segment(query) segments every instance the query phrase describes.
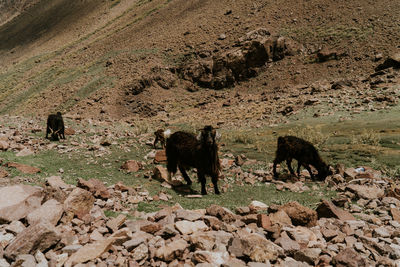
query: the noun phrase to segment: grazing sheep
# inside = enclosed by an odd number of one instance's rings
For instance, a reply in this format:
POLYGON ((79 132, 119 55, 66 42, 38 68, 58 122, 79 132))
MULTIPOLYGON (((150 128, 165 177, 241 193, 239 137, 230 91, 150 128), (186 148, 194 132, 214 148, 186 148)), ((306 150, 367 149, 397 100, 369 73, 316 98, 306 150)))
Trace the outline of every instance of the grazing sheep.
POLYGON ((218 155, 218 146, 216 141, 220 136, 212 126, 205 126, 196 138, 193 134, 181 131, 176 132, 169 137, 166 142, 166 152, 167 160, 168 178, 171 179, 171 175, 177 172, 178 167, 188 185, 193 184, 186 171, 186 170, 192 167, 197 169, 198 179, 201 184, 201 194, 203 195, 207 194, 205 185, 206 181, 205 175, 211 176, 214 187, 215 194, 220 194, 217 184, 220 170, 220 163, 218 155))
POLYGON ((299 138, 291 136, 278 137, 278 144, 276 153, 276 157, 274 161, 273 168, 274 177, 278 177, 278 173, 276 171, 276 165, 285 160, 287 164, 289 170, 292 175, 296 175, 293 170, 291 164, 292 159, 296 159, 298 161, 297 174, 299 177, 300 173, 300 167, 303 166, 307 169, 310 174, 311 178, 314 179, 314 177, 310 167, 310 165, 314 166, 318 172, 318 180, 324 180, 327 176, 332 174, 329 168, 321 158, 316 148, 309 142, 299 138))
POLYGON ((64 124, 62 116, 60 112, 57 112, 57 114, 50 114, 48 117, 47 121, 46 138, 49 139, 48 135, 50 134, 50 140, 54 141, 58 141, 60 138, 65 139, 64 130, 64 124))
POLYGON ((168 129, 164 131, 163 129, 160 129, 154 132, 155 138, 153 145, 155 149, 158 142, 160 142, 162 146, 163 150, 165 148, 166 144, 166 140, 171 134, 171 130, 168 129))

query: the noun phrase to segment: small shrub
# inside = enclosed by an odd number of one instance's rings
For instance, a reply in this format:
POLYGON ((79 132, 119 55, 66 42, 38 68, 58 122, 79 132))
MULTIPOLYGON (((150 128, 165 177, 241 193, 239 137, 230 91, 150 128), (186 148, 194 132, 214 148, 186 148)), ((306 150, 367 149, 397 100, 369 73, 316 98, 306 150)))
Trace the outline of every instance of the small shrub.
POLYGON ((315 126, 313 127, 308 125, 304 127, 297 127, 293 128, 288 131, 288 135, 292 135, 310 142, 311 143, 317 148, 319 149, 323 148, 330 136, 331 135, 322 133, 321 128, 320 126, 315 126))
POLYGON ((371 130, 363 130, 361 133, 357 134, 353 134, 351 138, 351 143, 354 144, 363 144, 377 146, 380 144, 381 138, 380 134, 375 132, 371 130))

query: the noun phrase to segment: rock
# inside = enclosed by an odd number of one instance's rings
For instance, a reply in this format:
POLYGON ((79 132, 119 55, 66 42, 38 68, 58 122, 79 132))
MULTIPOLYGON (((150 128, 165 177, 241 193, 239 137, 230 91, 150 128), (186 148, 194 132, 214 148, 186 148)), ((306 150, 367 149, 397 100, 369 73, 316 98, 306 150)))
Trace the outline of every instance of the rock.
POLYGON ((348 190, 351 192, 356 194, 359 198, 368 199, 376 199, 380 198, 384 196, 384 190, 380 188, 375 185, 368 185, 370 186, 364 185, 351 184, 346 187, 346 190, 348 190))
POLYGON ((270 229, 271 231, 272 223, 268 215, 266 214, 257 214, 257 226, 269 231, 270 229))
POLYGON ((200 251, 195 251, 192 258, 194 262, 199 263, 209 263, 213 266, 219 266, 224 263, 228 261, 229 257, 229 253, 225 251, 226 252, 214 252, 204 251, 198 250, 200 251))
POLYGON ((145 224, 140 227, 140 230, 144 232, 153 234, 158 231, 161 230, 162 226, 160 224, 151 222, 149 222, 145 224))
POLYGON ((228 249, 228 251, 238 257, 248 256, 252 261, 261 262, 266 262, 270 260, 276 260, 279 255, 283 255, 283 249, 278 246, 267 239, 257 234, 250 234, 234 238, 231 244, 228 249))
POLYGON ((286 213, 290 218, 293 224, 293 225, 298 226, 296 225, 311 227, 316 225, 317 219, 317 212, 301 205, 297 202, 295 200, 284 205, 279 209, 281 209, 286 212, 286 213))
POLYGON ((16 237, 7 247, 5 251, 5 256, 10 259, 14 260, 17 255, 26 254, 30 254, 34 253, 38 250, 43 251, 52 246, 56 244, 60 239, 60 237, 56 230, 54 226, 48 222, 42 221, 34 225, 29 226, 23 231, 19 233, 16 237))
POLYGON ((394 220, 400 223, 400 210, 397 208, 391 208, 390 210, 393 220, 394 220))
POLYGON ((164 246, 157 249, 155 253, 155 256, 161 260, 169 262, 177 258, 180 258, 185 250, 189 245, 186 241, 182 239, 178 239, 164 246))
POLYGON ((66 267, 68 267, 81 263, 87 262, 87 261, 95 259, 101 256, 104 252, 108 251, 113 243, 116 239, 114 238, 108 238, 103 240, 97 241, 91 244, 86 245, 81 248, 70 257, 65 264, 66 267))
POLYGON ((70 194, 64 203, 64 209, 67 214, 75 215, 80 219, 82 219, 85 215, 89 214, 89 213, 93 206, 95 200, 92 194, 86 190, 79 188, 75 188, 70 194))
POLYGON ((285 211, 281 210, 277 211, 279 212, 271 213, 270 212, 269 217, 271 221, 272 225, 277 224, 282 226, 285 225, 292 225, 292 222, 290 218, 286 213, 285 211))
POLYGON ((393 67, 395 69, 399 69, 400 67, 400 52, 396 52, 391 55, 381 64, 377 66, 375 70, 377 71, 393 67))
POLYGON ((81 177, 80 179, 79 177, 77 186, 84 189, 89 191, 90 192, 96 197, 102 198, 103 199, 107 199, 111 197, 111 195, 105 186, 104 183, 96 179, 91 179, 87 181, 82 179, 81 177))
POLYGON ((4 178, 9 176, 9 174, 5 169, 1 168, 0 169, 0 178, 4 178))
POLYGON ((252 201, 249 206, 250 210, 254 212, 265 211, 268 209, 268 206, 264 203, 257 201, 252 201))
POLYGON ((166 155, 165 150, 160 150, 156 151, 154 159, 154 163, 156 164, 165 163, 167 162, 167 159, 166 155))
POLYGON ((72 128, 65 128, 64 133, 66 135, 73 135, 77 132, 72 128))
POLYGON ((25 174, 33 174, 37 173, 41 171, 39 168, 34 167, 22 164, 13 162, 9 162, 8 164, 7 162, 7 167, 11 167, 15 168, 21 172, 25 174))
POLYGON ((141 244, 147 242, 147 240, 153 237, 153 236, 144 232, 140 231, 133 234, 131 239, 123 243, 123 246, 129 251, 133 250, 135 248, 141 244))
POLYGON ((191 222, 201 219, 203 216, 203 214, 193 211, 181 209, 180 209, 176 211, 176 217, 178 220, 182 220, 193 221, 191 222))
POLYGON ((71 187, 71 185, 66 184, 62 179, 60 176, 51 176, 46 179, 46 184, 55 189, 67 189, 71 187))
POLYGON ((30 225, 32 225, 42 220, 47 221, 53 225, 56 225, 57 223, 60 219, 64 211, 63 209, 63 205, 56 200, 52 199, 46 201, 43 205, 27 215, 27 220, 30 225))
POLYGON ((168 178, 168 173, 166 169, 162 166, 160 165, 158 165, 154 167, 153 172, 153 178, 162 181, 169 181, 168 178))
POLYGON ((3 151, 7 151, 10 146, 8 145, 10 144, 5 141, 0 140, 0 150, 3 151))
POLYGON ((208 226, 202 221, 198 221, 192 222, 184 220, 183 220, 175 223, 175 226, 178 231, 182 234, 184 235, 188 235, 192 233, 200 231, 204 231, 208 229, 208 226))
POLYGON ((14 263, 13 262, 13 266, 27 267, 36 266, 36 261, 34 257, 34 256, 27 254, 23 255, 18 255, 14 263))
POLYGON ((130 173, 132 172, 136 172, 140 170, 142 166, 141 165, 140 163, 135 160, 127 160, 121 167, 121 169, 126 170, 126 172, 130 173))
POLYGON ((27 215, 33 210, 39 207, 43 198, 43 192, 42 188, 25 185, 14 185, 0 188, 0 223, 6 223, 22 219, 27 215))
POLYGON ((132 256, 135 261, 140 261, 144 259, 148 256, 148 252, 149 252, 147 245, 146 245, 142 243, 132 251, 132 256))
POLYGON ((32 150, 28 148, 25 148, 23 149, 16 154, 17 157, 22 157, 32 155, 35 153, 32 150))
POLYGON ((338 54, 335 50, 331 50, 324 48, 317 53, 317 58, 319 62, 325 62, 331 60, 338 59, 338 54))
POLYGON ((227 246, 232 238, 232 234, 222 231, 210 231, 208 232, 196 232, 191 235, 190 235, 189 239, 191 244, 197 249, 201 250, 212 251, 216 245, 220 245, 227 246))
POLYGON ((322 250, 319 248, 304 248, 306 249, 299 250, 295 252, 293 257, 294 259, 299 261, 306 262, 311 265, 315 266, 317 263, 319 259, 319 255, 320 255, 322 250))
POLYGON ((36 267, 48 267, 48 262, 45 257, 43 253, 41 251, 37 251, 35 254, 35 258, 37 262, 37 263, 36 267))
POLYGON ((331 202, 326 200, 322 200, 321 204, 317 207, 316 211, 319 219, 322 218, 336 218, 342 221, 349 220, 355 220, 354 216, 348 212, 337 207, 331 202))
POLYGON ((26 228, 22 222, 18 221, 14 221, 5 227, 5 229, 6 231, 11 233, 15 235, 21 232, 26 229, 26 228))
POLYGON ((284 227, 283 230, 285 230, 287 232, 289 237, 296 241, 301 245, 299 246, 306 246, 311 242, 317 241, 317 237, 315 233, 307 228, 306 227, 298 226, 294 228, 284 227))
POLYGON ((295 241, 290 238, 289 237, 286 232, 283 232, 279 238, 275 240, 275 243, 281 247, 282 247, 286 255, 293 255, 293 253, 299 250, 300 250, 300 246, 298 242, 295 241))
POLYGON ((209 215, 216 217, 225 222, 232 222, 236 220, 236 215, 229 210, 229 209, 216 205, 212 205, 206 209, 206 213, 209 215))
POLYGON ((356 252, 351 248, 346 248, 340 252, 334 257, 332 263, 333 261, 334 266, 343 267, 366 267, 367 265, 366 261, 365 260, 360 254, 356 252))
POLYGON ((62 247, 62 252, 67 253, 69 254, 67 255, 71 255, 76 252, 84 246, 77 244, 74 245, 70 245, 63 248, 62 247))
POLYGON ((117 217, 110 220, 106 223, 106 226, 109 228, 114 232, 115 232, 124 224, 126 220, 126 216, 122 214, 119 214, 117 217))

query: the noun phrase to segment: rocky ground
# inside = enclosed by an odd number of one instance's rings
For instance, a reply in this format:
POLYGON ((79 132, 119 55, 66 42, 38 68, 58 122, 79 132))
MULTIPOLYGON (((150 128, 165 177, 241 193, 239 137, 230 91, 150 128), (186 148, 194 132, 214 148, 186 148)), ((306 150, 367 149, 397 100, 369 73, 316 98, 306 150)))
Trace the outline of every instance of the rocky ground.
MULTIPOLYGON (((59 176, 47 177, 45 187, 22 185, 5 186, 1 188, 0 215, 0 235, 1 253, 0 266, 254 266, 397 266, 400 262, 400 235, 398 229, 400 225, 400 185, 371 168, 343 169, 338 165, 337 173, 324 181, 339 192, 335 199, 321 201, 315 210, 303 206, 296 202, 268 206, 258 201, 253 201, 247 206, 237 207, 234 212, 217 205, 195 210, 185 210, 177 203, 152 213, 137 212, 131 217, 132 206, 142 201, 150 201, 149 193, 144 188, 133 188, 120 183, 106 187, 101 181, 94 179, 88 181, 80 180, 76 186, 65 184, 59 176), (110 209, 119 211, 117 217, 106 217, 104 211, 110 209)), ((278 183, 282 189, 296 190, 302 183, 278 183)), ((158 197, 168 199, 168 195, 158 197)))
MULTIPOLYGON (((91 162, 110 153, 109 148, 118 145, 126 149, 129 143, 117 143, 118 139, 130 133, 139 142, 150 145, 153 139, 148 134, 119 131, 118 135, 102 128, 101 134, 96 130, 85 127, 67 130, 67 142, 52 143, 44 139, 41 122, 17 117, 3 117, 0 147, 3 152, 15 154, 15 161, 2 159, 0 198, 0 233, 1 255, 0 266, 93 266, 397 266, 400 262, 400 245, 398 228, 400 224, 400 184, 397 180, 369 167, 347 168, 340 164, 335 167, 335 174, 328 177, 324 183, 309 183, 309 174, 304 170, 299 178, 281 174, 283 180, 273 179, 270 169, 249 169, 245 167, 258 162, 243 155, 222 154, 223 177, 219 183, 224 194, 230 194, 229 188, 234 185, 273 186, 279 191, 304 192, 318 191, 320 187, 326 186, 337 193, 333 199, 324 199, 321 191, 320 202, 310 208, 293 201, 267 205, 257 200, 245 202, 231 210, 216 204, 193 210, 184 209, 171 194, 161 190, 155 195, 149 192, 145 186, 128 186, 121 182, 106 185, 98 179, 78 179, 76 185, 63 182, 64 170, 58 170, 59 176, 47 177, 43 180, 35 178, 34 173, 42 172, 41 168, 19 163, 22 158, 52 150, 61 155, 76 152, 89 155, 86 160, 91 162), (153 204, 157 200, 165 203, 159 211, 149 213, 137 210, 141 203, 153 204), (41 186, 33 186, 26 183, 35 183, 41 186)), ((159 188, 183 188, 179 176, 169 183, 164 165, 165 158, 163 151, 147 149, 147 155, 141 160, 128 160, 119 166, 126 172, 158 180, 159 188)), ((194 202, 201 196, 189 190, 184 196, 194 202)), ((101 121, 91 123, 97 125, 102 125, 101 121)))

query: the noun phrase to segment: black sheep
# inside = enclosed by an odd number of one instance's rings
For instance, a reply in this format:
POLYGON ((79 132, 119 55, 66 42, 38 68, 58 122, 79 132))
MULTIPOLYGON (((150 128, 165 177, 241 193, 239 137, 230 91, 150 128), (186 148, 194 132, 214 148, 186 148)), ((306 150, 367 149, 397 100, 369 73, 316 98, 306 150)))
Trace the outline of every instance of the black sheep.
POLYGON ((205 185, 206 181, 205 175, 211 176, 214 187, 215 194, 220 194, 217 184, 220 170, 220 163, 218 155, 218 146, 215 140, 220 136, 212 126, 205 126, 201 131, 197 138, 193 134, 181 131, 176 132, 169 137, 166 142, 167 167, 170 180, 172 174, 176 173, 178 167, 188 185, 193 184, 186 171, 188 168, 197 168, 198 179, 201 184, 201 194, 207 194, 205 185))
POLYGON ((49 139, 48 135, 50 134, 50 140, 54 141, 58 141, 60 138, 65 139, 64 130, 64 124, 62 116, 60 112, 57 112, 57 114, 51 114, 48 116, 47 123, 46 134, 46 138, 49 139))
POLYGON ((307 169, 310 174, 311 178, 314 179, 314 177, 310 167, 310 165, 314 166, 318 172, 318 180, 324 180, 327 176, 333 174, 330 170, 328 165, 322 160, 316 148, 309 142, 294 136, 286 136, 278 138, 276 156, 273 166, 273 172, 275 177, 279 177, 276 171, 276 165, 285 160, 287 164, 289 170, 292 175, 295 175, 291 165, 292 158, 298 160, 297 175, 300 175, 300 167, 303 166, 307 169))

